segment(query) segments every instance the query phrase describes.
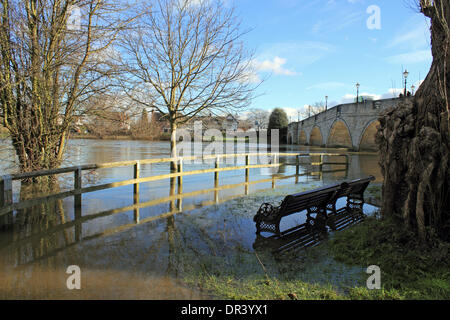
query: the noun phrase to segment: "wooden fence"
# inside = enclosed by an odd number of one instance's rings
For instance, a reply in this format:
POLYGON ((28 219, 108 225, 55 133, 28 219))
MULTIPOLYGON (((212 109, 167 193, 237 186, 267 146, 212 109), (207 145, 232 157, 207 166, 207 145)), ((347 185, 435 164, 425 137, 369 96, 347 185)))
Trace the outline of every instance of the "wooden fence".
MULTIPOLYGON (((45 202, 64 198, 74 196, 74 205, 76 213, 80 214, 80 210, 82 203, 82 194, 102 190, 128 185, 134 185, 133 192, 134 204, 139 203, 139 184, 154 181, 177 178, 178 194, 182 194, 183 180, 183 176, 195 175, 209 173, 214 173, 215 188, 219 187, 219 172, 241 170, 245 170, 245 186, 246 194, 248 194, 248 186, 254 183, 249 181, 250 169, 257 168, 264 168, 277 167, 283 165, 296 165, 296 182, 298 181, 300 165, 310 165, 319 167, 319 172, 323 172, 323 165, 343 165, 347 170, 349 165, 349 159, 347 154, 333 153, 247 153, 245 154, 231 154, 169 158, 138 160, 85 165, 48 170, 36 171, 28 173, 21 173, 9 175, 4 175, 0 177, 0 216, 4 215, 13 211, 27 208, 45 202), (17 202, 13 202, 13 192, 12 181, 20 180, 71 173, 74 175, 74 186, 72 190, 62 192, 38 197, 17 202), (129 167, 134 167, 133 179, 96 185, 85 187, 82 186, 82 177, 83 171, 89 171, 106 168, 129 167), (178 164, 178 172, 171 173, 160 175, 144 177, 140 177, 141 165, 164 163, 169 163, 174 162, 178 164), (200 160, 214 160, 214 168, 188 171, 183 171, 183 162, 187 161, 200 160), (236 166, 220 167, 220 160, 227 158, 245 158, 245 165, 241 166, 236 166), (266 164, 250 164, 251 158, 257 158, 263 156, 274 158, 274 160, 266 164), (325 162, 325 157, 344 157, 346 162, 325 162), (281 163, 278 161, 279 157, 292 157, 296 159, 295 163, 281 163), (301 163, 300 158, 308 158, 317 157, 321 159, 317 162, 301 163)), ((273 187, 277 178, 271 177, 273 187)))

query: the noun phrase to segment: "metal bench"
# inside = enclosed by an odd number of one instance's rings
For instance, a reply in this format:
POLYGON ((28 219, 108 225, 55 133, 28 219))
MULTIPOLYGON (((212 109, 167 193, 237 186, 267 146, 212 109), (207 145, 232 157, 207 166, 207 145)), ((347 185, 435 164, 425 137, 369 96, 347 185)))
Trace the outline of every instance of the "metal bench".
POLYGON ((334 229, 333 220, 329 219, 329 215, 337 215, 336 204, 337 200, 342 197, 347 197, 347 202, 345 210, 351 213, 355 212, 362 213, 362 209, 364 204, 364 192, 370 182, 375 179, 373 176, 366 178, 329 186, 300 193, 286 196, 278 207, 268 203, 263 203, 259 209, 253 220, 256 224, 256 233, 267 232, 273 233, 280 236, 284 233, 280 231, 280 223, 282 218, 295 213, 301 212, 306 210, 306 227, 321 231, 326 230, 327 225, 334 229))
MULTIPOLYGON (((375 180, 375 176, 369 176, 369 177, 361 179, 354 180, 350 182, 345 182, 341 184, 341 189, 338 198, 346 196, 347 200, 346 208, 348 212, 352 213, 353 212, 362 212, 364 203, 365 203, 364 198, 364 193, 371 181, 375 180)), ((334 203, 334 210, 336 213, 335 205, 334 203)))

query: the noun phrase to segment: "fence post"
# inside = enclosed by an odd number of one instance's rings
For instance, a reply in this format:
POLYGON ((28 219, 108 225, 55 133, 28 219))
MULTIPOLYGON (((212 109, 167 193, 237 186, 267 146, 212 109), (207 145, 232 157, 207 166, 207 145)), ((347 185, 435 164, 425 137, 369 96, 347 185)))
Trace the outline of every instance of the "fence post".
MULTIPOLYGON (((4 176, 3 179, 0 179, 0 209, 7 206, 12 204, 12 179, 8 176, 4 176)), ((13 219, 12 212, 5 212, 3 216, 0 221, 0 228, 4 227, 6 230, 13 223, 13 219)))
MULTIPOLYGON (((216 189, 214 193, 215 202, 218 203, 219 201, 219 192, 217 189, 219 185, 219 173, 217 170, 214 174, 214 188, 216 189)), ((218 169, 219 167, 219 157, 216 157, 215 162, 215 169, 218 169)))
POLYGON ((246 155, 245 162, 247 167, 245 171, 245 183, 246 181, 245 188, 245 195, 248 195, 249 193, 249 184, 248 186, 249 180, 249 169, 248 167, 250 163, 249 160, 249 155, 246 155))
MULTIPOLYGON (((177 186, 178 193, 180 196, 183 192, 183 176, 181 175, 179 176, 178 177, 178 188, 177 186)), ((182 174, 183 172, 183 161, 181 158, 179 161, 178 169, 178 173, 182 174)), ((182 197, 179 197, 177 201, 178 209, 180 213, 182 210, 182 197)))
POLYGON ((300 156, 298 155, 296 155, 296 174, 295 183, 297 184, 299 180, 299 172, 300 158, 299 160, 300 156))
POLYGON ((7 206, 11 204, 12 204, 12 179, 8 176, 4 176, 0 181, 0 208, 7 206))
POLYGON ((179 175, 177 180, 178 182, 178 194, 180 194, 182 193, 183 185, 183 176, 181 174, 183 173, 183 161, 181 158, 179 161, 178 168, 178 172, 180 175, 179 175))
MULTIPOLYGON (((77 193, 74 197, 74 207, 75 229, 75 242, 79 242, 81 240, 82 236, 82 224, 79 220, 82 216, 82 195, 81 193, 77 193)), ((82 187, 82 171, 80 167, 78 167, 74 172, 74 187, 75 191, 79 191, 82 187)))
MULTIPOLYGON (((217 171, 215 171, 214 176, 215 187, 217 188, 219 184, 219 172, 217 171)), ((216 157, 215 165, 215 169, 218 169, 219 167, 219 157, 216 157)))
MULTIPOLYGON (((138 160, 134 165, 134 173, 133 178, 135 179, 139 179, 140 175, 140 163, 138 160)), ((133 192, 135 197, 139 195, 139 183, 135 183, 134 185, 133 192)))
MULTIPOLYGON (((74 187, 75 191, 79 191, 82 187, 82 171, 80 167, 78 167, 74 172, 74 187)), ((75 208, 81 208, 82 204, 82 197, 81 193, 77 193, 75 196, 75 208)))
POLYGON ((319 169, 321 173, 323 170, 323 165, 324 157, 322 153, 320 156, 320 162, 319 169))
MULTIPOLYGON (((135 183, 133 186, 133 204, 136 205, 139 203, 139 183, 135 183)), ((140 177, 140 162, 138 161, 134 164, 133 177, 135 179, 139 179, 140 177)), ((133 211, 135 223, 139 223, 140 219, 140 212, 139 208, 135 207, 133 211)))
POLYGON ((245 164, 247 168, 246 168, 245 172, 246 182, 250 181, 249 180, 249 167, 248 169, 249 163, 249 155, 246 155, 245 160, 245 164))
MULTIPOLYGON (((275 189, 275 184, 276 180, 273 174, 272 175, 272 189, 275 189)), ((277 154, 274 154, 273 157, 273 164, 277 164, 278 162, 277 158, 277 154)))

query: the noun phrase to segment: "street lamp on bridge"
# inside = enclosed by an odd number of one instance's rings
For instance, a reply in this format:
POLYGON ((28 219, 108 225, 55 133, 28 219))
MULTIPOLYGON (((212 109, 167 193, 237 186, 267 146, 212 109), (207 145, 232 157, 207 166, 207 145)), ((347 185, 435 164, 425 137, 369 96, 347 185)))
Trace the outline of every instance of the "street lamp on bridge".
POLYGON ((357 91, 357 95, 356 102, 359 103, 359 91, 360 85, 358 81, 356 84, 357 91))
POLYGON ((327 109, 327 105, 328 97, 326 94, 325 99, 326 99, 325 112, 327 109))
POLYGON ((405 72, 404 70, 403 75, 405 80, 404 89, 404 95, 406 98, 407 93, 407 89, 406 91, 407 85, 407 78, 409 74, 409 73, 405 68, 405 72))

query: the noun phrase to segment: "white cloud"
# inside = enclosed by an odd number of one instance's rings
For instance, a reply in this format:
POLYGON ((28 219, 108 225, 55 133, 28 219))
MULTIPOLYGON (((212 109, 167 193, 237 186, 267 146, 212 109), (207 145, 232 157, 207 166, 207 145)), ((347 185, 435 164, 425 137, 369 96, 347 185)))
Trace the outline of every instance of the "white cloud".
MULTIPOLYGON (((341 99, 339 103, 341 104, 344 103, 351 103, 356 101, 356 95, 354 94, 345 94, 341 99)), ((363 92, 358 95, 361 97, 366 97, 375 100, 383 99, 381 95, 371 93, 363 92)))
POLYGON ((308 66, 318 61, 336 50, 334 46, 325 42, 311 41, 303 41, 299 42, 290 42, 268 43, 263 45, 260 55, 258 53, 259 60, 272 60, 274 56, 277 57, 282 57, 290 62, 290 64, 298 68, 308 66))
MULTIPOLYGON (((377 94, 366 92, 359 93, 360 97, 368 97, 374 100, 388 99, 397 98, 399 95, 404 93, 404 88, 389 88, 388 91, 382 94, 377 94)), ((356 101, 356 94, 346 94, 338 101, 334 101, 329 103, 329 106, 334 106, 339 104, 352 103, 356 101)), ((418 81, 414 83, 415 89, 416 92, 419 87, 423 81, 422 79, 422 81, 418 81)), ((409 86, 406 90, 410 91, 412 90, 409 86)))
POLYGON ((239 79, 240 82, 245 83, 254 83, 252 84, 260 83, 261 81, 261 79, 255 70, 250 70, 247 74, 243 75, 241 79, 239 79))
POLYGON ((268 59, 261 61, 255 59, 253 62, 254 67, 256 71, 263 72, 272 72, 277 75, 293 76, 298 75, 298 73, 292 70, 287 69, 283 67, 286 63, 288 59, 281 58, 277 56, 270 60, 268 59))
MULTIPOLYGON (((278 107, 286 112, 288 119, 289 120, 293 121, 297 121, 298 115, 298 113, 301 108, 283 107, 278 107)), ((274 109, 275 108, 270 108, 265 110, 270 113, 268 114, 271 114, 274 109)))
POLYGON ((289 120, 293 121, 297 121, 298 117, 298 115, 299 109, 287 107, 283 108, 282 108, 286 113, 288 117, 289 120))

